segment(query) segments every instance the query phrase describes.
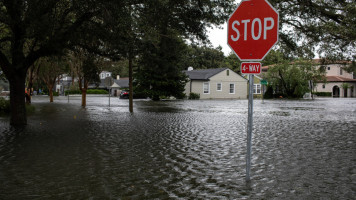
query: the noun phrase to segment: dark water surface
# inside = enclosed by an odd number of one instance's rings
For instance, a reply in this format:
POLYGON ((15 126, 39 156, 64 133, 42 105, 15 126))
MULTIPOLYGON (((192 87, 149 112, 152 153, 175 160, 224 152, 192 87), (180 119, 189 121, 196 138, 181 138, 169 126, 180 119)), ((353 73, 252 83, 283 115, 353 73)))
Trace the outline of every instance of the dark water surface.
POLYGON ((33 104, 36 108, 36 112, 28 117, 29 125, 23 129, 10 129, 8 117, 0 116, 0 199, 191 199, 355 199, 356 193, 356 99, 319 99, 312 101, 290 101, 284 100, 266 101, 263 105, 259 99, 254 101, 254 124, 252 156, 251 183, 245 184, 246 125, 247 121, 247 100, 166 101, 156 102, 141 100, 134 101, 134 115, 128 112, 128 101, 112 98, 110 108, 106 97, 88 97, 87 108, 80 108, 80 97, 71 97, 70 102, 64 97, 58 97, 51 105, 46 97, 35 97, 33 104))

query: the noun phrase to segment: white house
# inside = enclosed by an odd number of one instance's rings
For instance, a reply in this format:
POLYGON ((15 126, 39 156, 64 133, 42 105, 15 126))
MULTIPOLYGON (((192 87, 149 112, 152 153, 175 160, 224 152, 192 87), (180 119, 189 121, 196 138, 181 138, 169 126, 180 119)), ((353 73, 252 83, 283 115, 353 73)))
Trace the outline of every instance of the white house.
POLYGON ((103 71, 102 71, 99 76, 100 76, 100 79, 104 79, 108 77, 111 77, 112 73, 113 72, 103 71))
POLYGON ((331 92, 332 96, 335 97, 356 97, 356 79, 354 79, 354 77, 353 73, 349 73, 343 69, 347 66, 344 64, 330 64, 326 65, 326 83, 317 83, 315 90, 318 92, 331 92))
POLYGON ((185 87, 185 93, 188 97, 190 93, 196 93, 200 95, 200 99, 247 99, 247 80, 228 68, 204 69, 194 70, 190 67, 187 71, 183 71, 188 75, 189 81, 185 87))

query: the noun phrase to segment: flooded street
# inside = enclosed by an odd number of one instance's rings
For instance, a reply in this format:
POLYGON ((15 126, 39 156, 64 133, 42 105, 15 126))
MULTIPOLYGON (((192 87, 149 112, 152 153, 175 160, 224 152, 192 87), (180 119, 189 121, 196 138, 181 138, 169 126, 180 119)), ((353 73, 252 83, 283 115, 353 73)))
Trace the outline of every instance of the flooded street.
POLYGON ((48 97, 35 97, 32 101, 37 110, 27 118, 29 125, 23 129, 10 129, 8 116, 0 116, 0 199, 191 199, 354 199, 356 195, 356 99, 330 98, 304 101, 274 100, 254 100, 254 126, 252 144, 251 184, 245 184, 245 171, 247 110, 247 100, 225 100, 167 101, 155 102, 144 100, 134 100, 134 114, 128 113, 128 101, 111 97, 110 106, 108 97, 88 97, 86 109, 80 107, 80 97, 70 97, 69 103, 67 97, 56 97, 54 103, 49 103, 48 97))

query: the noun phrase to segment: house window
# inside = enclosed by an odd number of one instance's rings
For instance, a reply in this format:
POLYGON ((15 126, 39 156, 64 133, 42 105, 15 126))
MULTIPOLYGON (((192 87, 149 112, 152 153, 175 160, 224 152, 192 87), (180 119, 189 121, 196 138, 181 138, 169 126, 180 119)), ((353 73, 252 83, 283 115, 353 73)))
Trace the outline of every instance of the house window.
POLYGON ((217 91, 222 91, 222 84, 221 83, 217 83, 217 91))
POLYGON ((229 70, 227 70, 226 73, 227 76, 229 76, 229 70))
POLYGON ((324 85, 323 83, 322 88, 325 89, 325 84, 324 85))
POLYGON ((101 76, 103 80, 105 78, 105 74, 102 73, 101 76))
POLYGON ((229 92, 230 94, 234 94, 235 92, 235 84, 230 84, 230 85, 229 89, 230 87, 229 92))
POLYGON ((111 75, 108 73, 107 72, 106 77, 109 77, 111 75))
POLYGON ((261 94, 261 85, 259 84, 254 84, 253 93, 256 94, 261 94))
POLYGON ((205 94, 209 94, 209 82, 204 82, 203 87, 203 93, 205 94))
POLYGON ((330 70, 330 67, 326 68, 329 70, 330 70))

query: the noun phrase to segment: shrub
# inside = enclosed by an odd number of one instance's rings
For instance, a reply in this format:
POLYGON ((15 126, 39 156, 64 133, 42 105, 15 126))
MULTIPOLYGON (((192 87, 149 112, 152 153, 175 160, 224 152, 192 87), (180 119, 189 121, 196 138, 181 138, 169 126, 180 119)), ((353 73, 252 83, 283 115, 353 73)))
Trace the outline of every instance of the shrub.
MULTIPOLYGON (((1 97, 0 98, 0 113, 4 113, 9 114, 10 112, 10 101, 5 99, 1 97)), ((26 110, 27 114, 33 113, 35 111, 35 107, 32 105, 30 105, 26 104, 25 107, 26 105, 26 110)))
POLYGON ((200 94, 196 93, 190 93, 188 99, 195 100, 200 99, 200 94))
POLYGON ((69 90, 65 91, 65 93, 66 97, 68 94, 70 95, 75 94, 81 94, 81 91, 79 90, 69 90))
POLYGON ((10 101, 5 99, 6 98, 0 97, 0 112, 5 113, 9 113, 10 111, 10 101))
POLYGON ((88 89, 87 92, 87 94, 108 94, 108 91, 100 89, 88 89))
POLYGON ((312 93, 318 96, 331 97, 332 95, 332 93, 330 92, 314 92, 312 93))

